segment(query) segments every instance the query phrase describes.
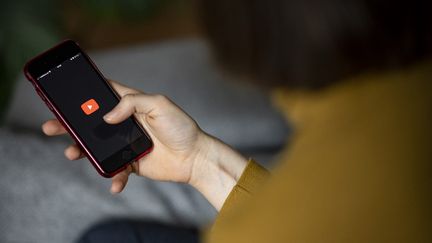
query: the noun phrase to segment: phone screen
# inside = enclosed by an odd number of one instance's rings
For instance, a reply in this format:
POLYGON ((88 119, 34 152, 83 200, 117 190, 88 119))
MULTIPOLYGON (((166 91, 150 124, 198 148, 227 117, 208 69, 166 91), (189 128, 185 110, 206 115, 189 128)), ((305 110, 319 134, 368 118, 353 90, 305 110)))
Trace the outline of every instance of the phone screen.
POLYGON ((114 108, 119 101, 104 79, 95 69, 85 54, 81 52, 77 52, 72 54, 45 72, 40 74, 36 79, 39 86, 43 90, 45 95, 58 109, 62 116, 79 137, 95 158, 100 162, 104 170, 110 172, 120 168, 126 162, 149 149, 152 146, 150 141, 145 133, 131 117, 119 124, 113 125, 107 123, 103 120, 103 116, 114 108))

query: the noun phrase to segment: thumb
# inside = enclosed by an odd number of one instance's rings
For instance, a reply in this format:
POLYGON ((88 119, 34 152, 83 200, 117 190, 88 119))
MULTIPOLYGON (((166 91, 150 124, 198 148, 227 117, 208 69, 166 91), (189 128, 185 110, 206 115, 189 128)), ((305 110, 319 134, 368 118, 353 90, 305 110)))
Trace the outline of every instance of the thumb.
POLYGON ((106 122, 110 124, 116 124, 121 122, 125 120, 135 113, 139 114, 143 114, 150 115, 151 112, 153 116, 155 116, 160 107, 168 102, 167 98, 161 95, 153 95, 138 93, 140 94, 127 94, 123 96, 118 104, 109 112, 103 117, 106 122))

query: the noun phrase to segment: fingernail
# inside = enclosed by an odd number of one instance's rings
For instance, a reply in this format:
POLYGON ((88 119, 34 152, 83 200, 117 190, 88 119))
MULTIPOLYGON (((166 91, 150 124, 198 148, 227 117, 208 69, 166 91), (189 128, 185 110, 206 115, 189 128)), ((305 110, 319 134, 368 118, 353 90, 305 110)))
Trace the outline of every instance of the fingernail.
POLYGON ((103 116, 103 119, 107 121, 111 121, 115 116, 116 115, 115 112, 110 112, 106 114, 103 116))

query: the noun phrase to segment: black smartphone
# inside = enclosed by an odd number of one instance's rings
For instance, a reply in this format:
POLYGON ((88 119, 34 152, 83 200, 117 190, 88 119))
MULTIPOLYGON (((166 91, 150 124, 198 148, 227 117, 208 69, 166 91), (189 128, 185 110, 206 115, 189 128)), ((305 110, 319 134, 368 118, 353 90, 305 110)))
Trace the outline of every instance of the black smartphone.
POLYGON ((149 153, 153 149, 153 144, 148 134, 132 116, 120 124, 113 125, 108 124, 103 120, 103 116, 115 107, 119 101, 119 97, 86 53, 81 49, 77 43, 71 40, 66 40, 29 61, 24 68, 25 75, 35 88, 38 94, 73 138, 99 173, 105 177, 111 177, 126 168, 128 164, 149 153))

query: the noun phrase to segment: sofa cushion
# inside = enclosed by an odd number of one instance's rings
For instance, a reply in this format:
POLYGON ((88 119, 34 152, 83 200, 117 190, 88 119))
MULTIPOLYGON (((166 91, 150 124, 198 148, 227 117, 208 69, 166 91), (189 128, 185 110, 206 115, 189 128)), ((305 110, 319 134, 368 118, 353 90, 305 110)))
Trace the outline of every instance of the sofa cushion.
POLYGON ((137 218, 177 224, 202 226, 208 224, 214 217, 216 212, 212 206, 193 188, 184 184, 165 182, 159 182, 141 177, 131 176, 124 191, 118 195, 113 195, 109 192, 110 180, 99 176, 87 160, 69 161, 63 156, 62 151, 70 140, 63 137, 57 138, 47 138, 22 129, 18 131, 6 128, 0 128, 0 147, 2 175, 0 179, 0 242, 73 242, 90 226, 100 221, 111 218, 137 218))

